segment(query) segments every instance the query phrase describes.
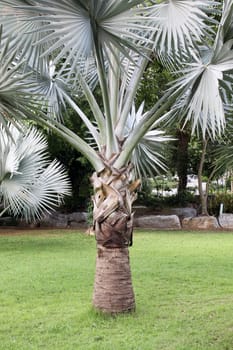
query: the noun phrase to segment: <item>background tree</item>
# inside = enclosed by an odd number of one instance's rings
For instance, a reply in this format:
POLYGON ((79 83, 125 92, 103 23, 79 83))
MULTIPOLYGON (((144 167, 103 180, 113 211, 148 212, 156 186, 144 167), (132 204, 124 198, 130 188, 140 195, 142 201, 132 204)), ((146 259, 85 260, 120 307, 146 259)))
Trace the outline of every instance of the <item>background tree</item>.
POLYGON ((31 118, 51 129, 87 157, 95 170, 92 179, 94 191, 94 225, 98 249, 93 303, 96 308, 111 313, 133 310, 135 305, 130 275, 128 247, 131 242, 133 223, 132 204, 136 197, 135 192, 140 182, 134 169, 144 169, 160 163, 153 145, 162 140, 157 128, 166 111, 167 117, 186 115, 186 121, 190 121, 194 130, 199 129, 204 138, 208 132, 214 137, 225 128, 225 107, 229 94, 223 92, 232 90, 231 75, 233 66, 232 33, 233 1, 216 2, 209 0, 196 2, 176 0, 171 1, 113 0, 102 1, 62 0, 58 2, 53 0, 5 0, 0 3, 0 21, 3 25, 5 47, 1 47, 0 72, 0 121, 14 117, 31 118), (139 84, 153 52, 157 52, 156 57, 177 71, 179 77, 155 104, 144 113, 142 106, 135 114, 134 102, 139 84), (67 105, 74 109, 86 126, 94 142, 90 144, 61 123, 62 110, 67 105), (76 101, 81 90, 90 106, 93 116, 91 121, 76 101), (101 91, 102 103, 98 105, 93 89, 98 81, 101 91), (217 8, 222 11, 221 24, 217 23, 212 16, 217 8), (36 108, 43 103, 43 113, 36 108))

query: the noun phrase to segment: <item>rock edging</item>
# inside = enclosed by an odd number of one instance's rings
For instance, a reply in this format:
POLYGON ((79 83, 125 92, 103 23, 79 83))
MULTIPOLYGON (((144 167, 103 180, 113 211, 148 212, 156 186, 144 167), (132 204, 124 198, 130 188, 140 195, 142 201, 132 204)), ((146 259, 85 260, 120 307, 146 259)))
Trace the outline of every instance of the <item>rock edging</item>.
POLYGON ((158 230, 162 229, 171 230, 180 230, 181 226, 180 221, 177 215, 149 215, 145 216, 142 216, 134 219, 134 227, 149 228, 158 229, 158 230))

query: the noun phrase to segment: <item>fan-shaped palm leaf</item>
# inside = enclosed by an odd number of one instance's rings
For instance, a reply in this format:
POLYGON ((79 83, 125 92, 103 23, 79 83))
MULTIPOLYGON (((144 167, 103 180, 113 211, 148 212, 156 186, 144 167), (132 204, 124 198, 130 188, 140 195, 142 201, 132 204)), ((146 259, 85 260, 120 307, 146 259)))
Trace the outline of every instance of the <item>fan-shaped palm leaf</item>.
POLYGON ((33 84, 29 79, 30 73, 24 73, 25 62, 16 58, 18 53, 17 49, 10 53, 9 52, 9 42, 7 41, 3 45, 1 38, 1 29, 0 31, 0 124, 6 125, 5 122, 7 120, 14 120, 15 116, 17 116, 23 119, 33 114, 31 111, 38 112, 37 105, 38 107, 37 95, 33 94, 33 84))
MULTIPOLYGON (((131 161, 134 166, 135 174, 141 178, 154 175, 166 170, 165 160, 163 157, 163 145, 173 139, 168 136, 167 137, 163 131, 156 129, 154 129, 147 132, 141 139, 138 143, 133 152, 131 157, 131 161)), ((143 102, 136 112, 134 104, 131 111, 128 117, 125 127, 125 137, 128 137, 133 130, 144 116, 143 112, 144 104, 143 102)))
POLYGON ((45 138, 36 129, 31 128, 23 135, 16 126, 9 126, 11 138, 1 126, 0 131, 0 197, 5 207, 14 215, 23 215, 27 220, 39 218, 46 212, 49 212, 59 205, 64 196, 70 194, 70 184, 63 168, 57 161, 49 162, 48 155, 46 151, 47 144, 45 138))
POLYGON ((183 107, 183 113, 186 114, 186 120, 192 120, 193 130, 197 128, 202 130, 204 136, 206 131, 214 136, 220 133, 224 127, 225 123, 224 105, 221 96, 219 80, 220 82, 223 78, 221 67, 216 65, 210 65, 206 66, 200 62, 189 67, 188 74, 178 80, 177 84, 172 88, 181 88, 183 95, 186 89, 186 98, 178 102, 183 102, 183 106, 179 106, 178 108, 183 107))
MULTIPOLYGON (((221 32, 225 26, 222 26, 219 31, 212 49, 207 50, 197 62, 188 64, 186 69, 183 69, 182 73, 184 74, 173 86, 174 91, 180 90, 181 94, 179 96, 180 99, 178 108, 182 110, 186 116, 186 120, 193 120, 193 130, 200 127, 204 136, 206 132, 215 137, 216 134, 220 134, 225 125, 225 104, 229 105, 231 104, 230 99, 232 95, 232 88, 233 52, 232 46, 233 44, 233 39, 223 42, 221 32)), ((231 9, 233 14, 233 6, 231 9)))
POLYGON ((169 0, 167 1, 162 1, 154 7, 153 12, 154 20, 158 30, 155 36, 155 42, 154 44, 156 51, 170 53, 175 51, 176 54, 186 51, 189 48, 194 48, 194 41, 201 41, 201 38, 209 36, 209 27, 206 23, 211 19, 207 16, 206 12, 210 11, 214 12, 214 7, 220 3, 208 0, 206 1, 180 0, 169 0))
POLYGON ((47 43, 40 45, 33 45, 33 43, 38 42, 42 38, 42 34, 40 33, 39 28, 44 24, 39 21, 31 21, 28 19, 36 15, 33 9, 37 2, 32 0, 7 0, 0 2, 0 11, 1 13, 0 24, 2 24, 4 28, 3 39, 4 43, 10 37, 11 39, 9 44, 9 48, 13 50, 18 49, 18 55, 21 55, 21 57, 25 58, 29 61, 31 66, 33 66, 37 69, 40 63, 40 57, 44 51, 48 48, 47 43), (21 9, 20 10, 20 6, 28 6, 26 11, 21 9))
MULTIPOLYGON (((65 57, 67 63, 73 61, 72 67, 74 68, 80 60, 80 56, 86 58, 95 52, 100 54, 100 48, 111 50, 116 47, 125 53, 128 47, 138 50, 134 43, 140 41, 146 44, 147 40, 142 29, 151 31, 147 24, 147 19, 141 15, 140 11, 135 6, 145 1, 143 0, 135 0, 127 1, 123 0, 117 1, 110 0, 97 2, 90 0, 85 3, 81 1, 63 0, 58 2, 53 0, 44 0, 40 1, 35 1, 29 6, 23 6, 19 3, 17 9, 17 20, 22 23, 25 21, 25 13, 27 17, 26 23, 37 26, 39 28, 31 29, 31 33, 37 33, 39 32, 44 34, 44 39, 33 38, 33 42, 39 44, 48 45, 44 53, 46 56, 56 52, 56 62, 65 57)), ((26 33, 30 33, 28 29, 26 33)))

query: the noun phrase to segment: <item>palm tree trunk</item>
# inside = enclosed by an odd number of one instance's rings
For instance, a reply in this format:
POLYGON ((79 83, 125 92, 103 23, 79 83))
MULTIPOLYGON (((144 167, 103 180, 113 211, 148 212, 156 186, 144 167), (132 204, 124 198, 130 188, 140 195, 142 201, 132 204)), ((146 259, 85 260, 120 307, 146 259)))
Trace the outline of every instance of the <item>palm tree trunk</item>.
POLYGON ((135 301, 131 278, 131 274, 129 260, 129 252, 128 248, 105 248, 104 246, 98 245, 97 252, 95 282, 94 286, 93 303, 94 307, 100 311, 113 314, 133 311, 135 308, 135 301))
POLYGON ((119 170, 107 168, 100 174, 94 173, 92 179, 94 190, 93 202, 94 204, 93 214, 94 228, 97 244, 96 271, 93 298, 93 306, 98 310, 110 314, 128 312, 135 310, 135 302, 130 269, 129 252, 128 247, 132 245, 133 220, 132 209, 132 204, 136 197, 135 191, 141 181, 130 182, 130 166, 119 170))

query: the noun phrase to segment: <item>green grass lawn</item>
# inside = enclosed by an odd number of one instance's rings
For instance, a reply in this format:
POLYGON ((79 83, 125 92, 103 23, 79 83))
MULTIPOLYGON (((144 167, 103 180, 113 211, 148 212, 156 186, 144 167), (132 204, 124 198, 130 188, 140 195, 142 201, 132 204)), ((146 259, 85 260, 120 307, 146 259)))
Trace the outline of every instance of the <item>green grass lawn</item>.
POLYGON ((86 236, 74 231, 58 230, 57 231, 29 231, 25 234, 0 234, 0 350, 7 350, 119 350, 233 350, 233 233, 143 232, 135 231, 134 246, 130 249, 132 271, 137 307, 135 314, 111 317, 98 314, 92 310, 91 303, 95 264, 95 241, 93 237, 86 236))

